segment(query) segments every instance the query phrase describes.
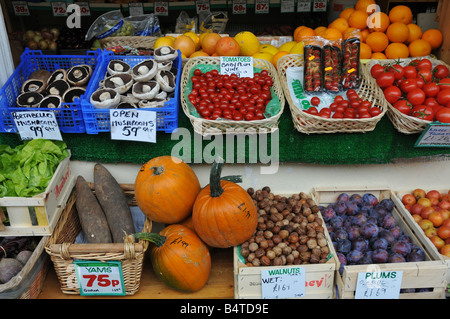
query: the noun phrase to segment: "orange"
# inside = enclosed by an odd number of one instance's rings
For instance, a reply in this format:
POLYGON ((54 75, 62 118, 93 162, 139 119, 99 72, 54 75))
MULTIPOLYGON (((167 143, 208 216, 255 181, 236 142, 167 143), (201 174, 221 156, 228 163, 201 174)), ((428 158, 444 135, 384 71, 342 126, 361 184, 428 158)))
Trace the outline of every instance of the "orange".
POLYGON ((384 32, 386 31, 390 23, 389 17, 386 13, 382 12, 374 12, 376 13, 372 13, 369 17, 368 23, 368 27, 370 32, 376 32, 374 31, 384 32))
POLYGON ((370 59, 372 55, 372 51, 370 47, 370 46, 365 43, 361 43, 360 46, 360 59, 370 59))
POLYGON ((299 42, 308 37, 314 36, 316 35, 313 29, 308 27, 304 27, 301 29, 295 34, 295 31, 294 34, 294 40, 298 42, 299 42))
POLYGON ((196 45, 196 50, 199 50, 200 48, 200 44, 199 37, 195 32, 189 31, 190 32, 185 32, 183 35, 190 37, 194 42, 196 45))
POLYGON ((339 16, 340 18, 344 18, 344 19, 348 20, 350 16, 355 10, 354 8, 350 7, 348 8, 347 8, 342 11, 341 12, 339 16))
POLYGON ((375 6, 368 7, 371 5, 375 5, 376 4, 375 0, 358 0, 356 4, 355 5, 355 9, 366 13, 371 14, 375 11, 375 6))
POLYGON ((278 61, 281 57, 289 54, 289 52, 285 51, 278 51, 272 58, 272 63, 275 67, 276 69, 277 67, 277 63, 278 61))
POLYGON ((383 53, 379 52, 375 52, 374 54, 373 52, 371 59, 387 59, 386 55, 383 53))
POLYGON ((422 36, 422 29, 416 24, 411 23, 407 25, 407 26, 409 30, 409 36, 406 42, 408 44, 417 39, 420 39, 422 36))
POLYGON ((357 10, 351 14, 348 21, 350 27, 353 27, 361 30, 367 28, 368 13, 361 11, 357 10))
POLYGON ((398 5, 394 7, 389 11, 389 18, 391 22, 392 23, 397 22, 401 22, 405 24, 409 24, 412 23, 413 16, 410 8, 404 5, 398 5))
POLYGON ((346 19, 342 18, 336 18, 329 26, 329 28, 334 28, 338 30, 342 33, 344 33, 349 27, 348 21, 346 19))
POLYGON ((443 41, 443 36, 440 30, 434 29, 429 29, 424 32, 423 31, 422 39, 427 41, 430 43, 431 47, 433 50, 439 48, 441 45, 443 41))
POLYGON ((321 36, 321 34, 328 28, 324 26, 320 26, 316 28, 315 27, 314 31, 317 36, 321 36))
POLYGON ((229 36, 225 36, 218 40, 216 44, 215 51, 219 56, 239 56, 240 52, 240 47, 238 42, 233 38, 229 36))
POLYGON ((342 39, 342 34, 338 29, 334 28, 327 28, 327 30, 326 30, 322 33, 322 37, 328 40, 337 40, 342 39))
POLYGON ((431 44, 427 41, 422 39, 418 39, 411 42, 408 47, 409 47, 410 55, 411 57, 415 57, 426 56, 430 54, 432 49, 431 44))
POLYGON ((409 36, 409 28, 404 23, 398 22, 397 22, 390 24, 386 32, 386 34, 391 42, 402 43, 408 40, 409 36))
POLYGON ((388 46, 385 50, 385 54, 388 59, 392 59, 407 58, 409 57, 409 50, 407 45, 403 43, 392 43, 388 45, 388 46))
POLYGON ((372 50, 372 52, 376 53, 383 52, 389 44, 389 40, 386 34, 381 32, 371 32, 367 37, 365 43, 369 45, 372 50))
POLYGON ((201 46, 203 51, 210 55, 212 55, 214 52, 215 54, 215 47, 219 39, 220 41, 221 37, 218 33, 206 33, 206 35, 201 37, 201 46))
POLYGON ((367 38, 370 33, 369 29, 366 28, 366 29, 361 30, 361 41, 364 42, 365 42, 367 38))
POLYGON ((191 54, 190 57, 191 58, 201 56, 210 56, 207 53, 201 50, 200 50, 198 51, 197 51, 191 54))
POLYGON ((175 49, 179 49, 187 58, 191 57, 189 56, 196 51, 196 45, 194 41, 189 37, 185 35, 179 35, 174 41, 172 47, 175 49))
POLYGON ((355 28, 351 28, 350 26, 343 34, 343 38, 346 39, 353 38, 357 38, 362 39, 362 35, 360 30, 355 28))
POLYGON ((304 28, 307 26, 298 26, 294 31, 293 35, 294 39, 295 39, 298 33, 299 32, 304 28))

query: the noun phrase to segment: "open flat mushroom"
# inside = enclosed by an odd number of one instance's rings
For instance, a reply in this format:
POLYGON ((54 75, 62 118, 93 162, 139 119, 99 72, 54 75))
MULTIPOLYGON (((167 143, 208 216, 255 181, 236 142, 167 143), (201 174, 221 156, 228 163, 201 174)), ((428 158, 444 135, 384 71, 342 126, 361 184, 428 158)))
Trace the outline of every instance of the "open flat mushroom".
POLYGON ((62 79, 59 79, 54 81, 48 85, 46 90, 47 94, 52 95, 57 95, 62 97, 65 92, 70 88, 70 86, 68 82, 62 79))
POLYGON ((166 70, 170 71, 172 69, 173 61, 171 60, 167 60, 169 61, 162 61, 157 63, 158 66, 158 70, 166 70))
POLYGON ((152 59, 148 59, 139 63, 132 68, 132 73, 133 79, 137 82, 147 82, 154 78, 157 72, 157 63, 152 59))
POLYGON ((116 91, 120 94, 124 94, 125 93, 131 88, 133 84, 133 80, 131 74, 116 74, 118 75, 113 75, 106 78, 103 82, 103 86, 106 88, 114 89, 116 91))
POLYGON ((67 80, 67 71, 64 69, 57 69, 51 74, 47 81, 47 85, 49 85, 55 81, 58 80, 67 80))
POLYGON ((34 92, 41 93, 45 90, 47 86, 46 82, 43 81, 39 79, 29 79, 23 83, 21 90, 21 93, 30 92, 34 92))
POLYGON ((120 94, 115 91, 111 89, 102 88, 97 90, 91 95, 90 100, 91 104, 96 108, 104 109, 115 108, 120 102, 120 94))
POLYGON ((168 93, 174 92, 176 84, 176 79, 174 74, 170 71, 165 70, 161 70, 159 71, 158 71, 155 77, 156 80, 159 84, 162 90, 168 93))
POLYGON ((73 87, 69 89, 64 93, 62 98, 65 103, 72 103, 74 102, 76 98, 80 98, 85 92, 85 88, 79 87, 73 87))
POLYGON ((52 95, 47 95, 40 103, 40 108, 57 108, 61 107, 62 99, 60 96, 52 95))
POLYGON ((40 103, 43 99, 43 95, 39 93, 35 92, 26 92, 19 95, 16 100, 17 106, 22 107, 38 107, 40 103))
POLYGON ((153 53, 154 57, 154 58, 157 62, 172 61, 178 56, 178 51, 173 48, 169 46, 163 46, 156 48, 153 53))
POLYGON ((107 72, 111 75, 115 75, 120 74, 129 73, 131 72, 131 68, 130 65, 123 61, 119 60, 111 60, 108 65, 107 70, 107 72))
POLYGON ((67 73, 67 81, 73 86, 81 86, 85 85, 89 81, 91 74, 92 70, 90 66, 84 65, 78 65, 69 69, 67 73))
POLYGON ((137 108, 137 107, 134 103, 128 102, 122 102, 115 108, 120 109, 124 109, 137 108))
POLYGON ((132 94, 137 98, 143 100, 149 100, 153 99, 159 92, 160 90, 160 86, 157 81, 152 80, 151 81, 145 82, 137 82, 133 85, 132 90, 132 94))
POLYGON ((33 79, 37 79, 47 83, 48 79, 51 75, 51 72, 47 70, 43 69, 38 69, 40 70, 33 71, 28 78, 28 80, 33 79))

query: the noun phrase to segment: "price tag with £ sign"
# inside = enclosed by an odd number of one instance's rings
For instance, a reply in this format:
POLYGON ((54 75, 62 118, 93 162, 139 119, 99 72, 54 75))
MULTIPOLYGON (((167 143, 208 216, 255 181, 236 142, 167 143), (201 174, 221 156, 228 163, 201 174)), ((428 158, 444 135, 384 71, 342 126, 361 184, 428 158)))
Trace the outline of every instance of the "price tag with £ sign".
POLYGON ((80 295, 85 296, 111 295, 124 296, 125 294, 125 290, 121 264, 121 261, 105 261, 107 262, 100 261, 74 260, 73 262, 79 285, 80 295))

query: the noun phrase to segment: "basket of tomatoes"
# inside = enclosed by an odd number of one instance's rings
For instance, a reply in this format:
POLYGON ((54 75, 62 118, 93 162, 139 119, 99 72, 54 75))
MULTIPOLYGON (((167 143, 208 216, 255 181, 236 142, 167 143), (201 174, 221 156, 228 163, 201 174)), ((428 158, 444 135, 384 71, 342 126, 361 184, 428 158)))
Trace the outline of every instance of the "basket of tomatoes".
POLYGON ((283 92, 276 69, 270 62, 262 59, 253 59, 253 77, 239 77, 236 73, 226 74, 220 73, 220 57, 197 57, 189 59, 183 68, 180 87, 182 94, 181 103, 183 111, 190 120, 195 132, 203 136, 231 133, 269 133, 278 128, 279 119, 283 111, 285 100, 283 92))
POLYGON ((351 86, 347 85, 342 74, 342 63, 335 64, 331 63, 327 64, 325 58, 324 71, 334 74, 330 68, 336 68, 340 79, 340 85, 327 87, 324 84, 322 89, 310 93, 303 69, 305 65, 303 55, 297 54, 290 54, 280 58, 277 64, 278 74, 283 87, 284 93, 290 109, 294 126, 299 132, 308 134, 339 133, 362 133, 374 130, 379 121, 387 111, 387 104, 379 87, 362 66, 349 68, 356 75, 351 86))
POLYGON ((372 60, 366 64, 366 68, 370 75, 381 89, 388 106, 388 110, 387 114, 396 129, 400 132, 406 134, 412 134, 421 133, 432 122, 450 123, 450 80, 449 73, 450 67, 442 61, 429 57, 422 58, 411 58, 395 60, 372 60))

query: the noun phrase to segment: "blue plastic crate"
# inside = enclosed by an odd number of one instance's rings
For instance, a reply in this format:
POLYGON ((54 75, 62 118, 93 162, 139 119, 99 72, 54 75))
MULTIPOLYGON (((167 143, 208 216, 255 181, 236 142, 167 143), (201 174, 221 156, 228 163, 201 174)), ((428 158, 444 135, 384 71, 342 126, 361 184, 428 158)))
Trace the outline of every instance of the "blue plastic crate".
MULTIPOLYGON (((40 50, 29 50, 27 47, 21 57, 21 62, 5 84, 0 90, 0 113, 1 117, 0 132, 17 132, 17 128, 12 117, 11 112, 36 110, 38 108, 25 108, 16 106, 16 98, 21 92, 22 85, 34 71, 41 69, 47 70, 51 72, 61 68, 67 70, 73 66, 83 64, 87 64, 91 66, 94 72, 100 61, 99 60, 103 53, 99 48, 97 51, 88 51, 86 55, 44 55, 40 50)), ((65 133, 86 133, 81 105, 81 99, 76 99, 75 103, 62 103, 61 108, 39 108, 39 110, 46 111, 53 111, 61 131, 65 133)))
MULTIPOLYGON (((124 61, 132 67, 146 59, 153 58, 152 56, 127 56, 115 55, 111 52, 105 52, 101 58, 100 64, 94 73, 81 102, 86 130, 86 134, 97 134, 100 132, 110 132, 110 109, 96 109, 90 102, 90 97, 99 86, 99 84, 105 77, 107 73, 107 68, 110 61, 115 59, 124 61)), ((151 108, 143 108, 140 110, 152 111, 156 112, 157 131, 161 131, 167 133, 173 133, 178 127, 178 119, 180 92, 180 85, 182 69, 182 63, 181 52, 178 50, 178 56, 173 63, 173 68, 177 70, 176 79, 176 86, 173 97, 165 103, 163 107, 151 108)))

